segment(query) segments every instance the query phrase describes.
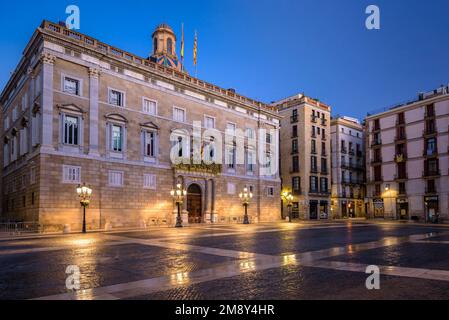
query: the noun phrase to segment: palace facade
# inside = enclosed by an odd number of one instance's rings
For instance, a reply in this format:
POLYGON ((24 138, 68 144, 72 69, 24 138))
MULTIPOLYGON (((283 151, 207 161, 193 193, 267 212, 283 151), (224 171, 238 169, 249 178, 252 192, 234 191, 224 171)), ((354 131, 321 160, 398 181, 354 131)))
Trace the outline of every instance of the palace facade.
POLYGON ((142 58, 55 23, 44 21, 34 34, 24 51, 24 55, 0 97, 2 116, 2 219, 40 222, 45 231, 58 231, 65 227, 75 231, 81 228, 82 212, 76 190, 78 184, 87 183, 94 191, 87 213, 87 229, 97 229, 158 224, 174 225, 176 209, 170 192, 179 182, 188 192, 182 207, 183 223, 238 222, 242 220, 243 208, 238 195, 245 186, 255 195, 248 208, 251 222, 265 222, 279 220, 281 216, 278 198, 281 186, 278 169, 267 174, 263 169, 277 161, 277 143, 280 118, 275 107, 241 96, 231 89, 225 89, 192 77, 182 69, 176 53, 176 35, 168 25, 160 25, 153 33, 153 50, 149 58, 142 58), (192 163, 192 134, 194 121, 200 122, 200 133, 210 129, 221 134, 243 131, 243 137, 236 135, 219 146, 213 137, 202 136, 200 162, 192 163), (182 164, 173 163, 173 153, 184 160, 182 164), (205 156, 213 161, 205 162, 205 156))

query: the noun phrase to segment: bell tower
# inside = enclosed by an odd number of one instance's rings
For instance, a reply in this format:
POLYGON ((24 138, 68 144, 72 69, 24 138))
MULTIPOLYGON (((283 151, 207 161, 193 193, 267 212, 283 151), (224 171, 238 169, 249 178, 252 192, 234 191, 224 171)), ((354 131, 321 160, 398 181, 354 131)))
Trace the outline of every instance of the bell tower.
POLYGON ((172 28, 168 25, 164 23, 158 26, 155 30, 152 35, 153 45, 153 50, 151 55, 150 60, 159 64, 177 69, 181 72, 181 64, 178 59, 176 52, 176 36, 172 28))

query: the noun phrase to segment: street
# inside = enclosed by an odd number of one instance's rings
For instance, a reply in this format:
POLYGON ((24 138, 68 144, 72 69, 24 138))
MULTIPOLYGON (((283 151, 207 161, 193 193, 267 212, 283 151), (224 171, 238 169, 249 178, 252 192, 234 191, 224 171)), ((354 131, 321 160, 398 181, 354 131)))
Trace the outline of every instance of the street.
POLYGON ((181 229, 169 228, 153 228, 143 231, 131 231, 62 235, 52 235, 0 240, 0 299, 147 299, 151 300, 218 299, 414 299, 447 299, 449 290, 449 228, 440 226, 404 224, 389 222, 347 222, 238 225, 199 225, 181 229), (365 285, 368 276, 365 272, 368 265, 380 267, 380 290, 368 290, 365 285), (65 273, 70 265, 79 268, 80 290, 67 289, 67 279, 72 273, 65 273))

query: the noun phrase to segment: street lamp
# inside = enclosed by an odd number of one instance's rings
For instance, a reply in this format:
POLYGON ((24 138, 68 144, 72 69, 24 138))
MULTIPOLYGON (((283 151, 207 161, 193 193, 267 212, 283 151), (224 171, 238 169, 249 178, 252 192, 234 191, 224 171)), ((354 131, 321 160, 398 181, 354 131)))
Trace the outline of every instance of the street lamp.
POLYGON ((76 189, 77 193, 79 197, 81 206, 83 207, 83 218, 82 233, 86 233, 86 208, 89 204, 92 193, 92 189, 89 187, 84 183, 82 186, 80 184, 76 189))
POLYGON ((181 212, 181 205, 183 202, 184 198, 187 194, 187 190, 183 189, 181 184, 177 184, 176 189, 177 190, 171 189, 170 193, 174 200, 177 206, 177 216, 175 228, 179 228, 183 227, 182 223, 181 212))
POLYGON ((245 187, 243 190, 243 192, 239 194, 239 198, 240 198, 245 209, 245 212, 243 224, 249 224, 249 221, 247 209, 252 198, 253 198, 253 194, 247 190, 249 189, 245 187))
MULTIPOLYGON (((390 184, 386 184, 385 187, 385 192, 388 192, 390 189, 390 184)), ((393 216, 393 206, 392 202, 391 195, 390 193, 390 202, 392 214, 393 216)))

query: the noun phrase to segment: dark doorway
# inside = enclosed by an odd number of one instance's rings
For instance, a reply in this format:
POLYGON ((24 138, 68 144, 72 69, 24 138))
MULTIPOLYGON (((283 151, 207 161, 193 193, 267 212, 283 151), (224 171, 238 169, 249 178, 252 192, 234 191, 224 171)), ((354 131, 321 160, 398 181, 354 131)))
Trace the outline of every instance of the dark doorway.
POLYGON ((312 220, 317 220, 318 218, 318 201, 315 201, 311 200, 309 204, 310 206, 310 213, 309 213, 311 221, 312 220))
POLYGON ((200 223, 202 222, 202 194, 200 186, 196 184, 191 184, 193 185, 190 185, 187 191, 187 207, 189 223, 191 224, 200 223))

